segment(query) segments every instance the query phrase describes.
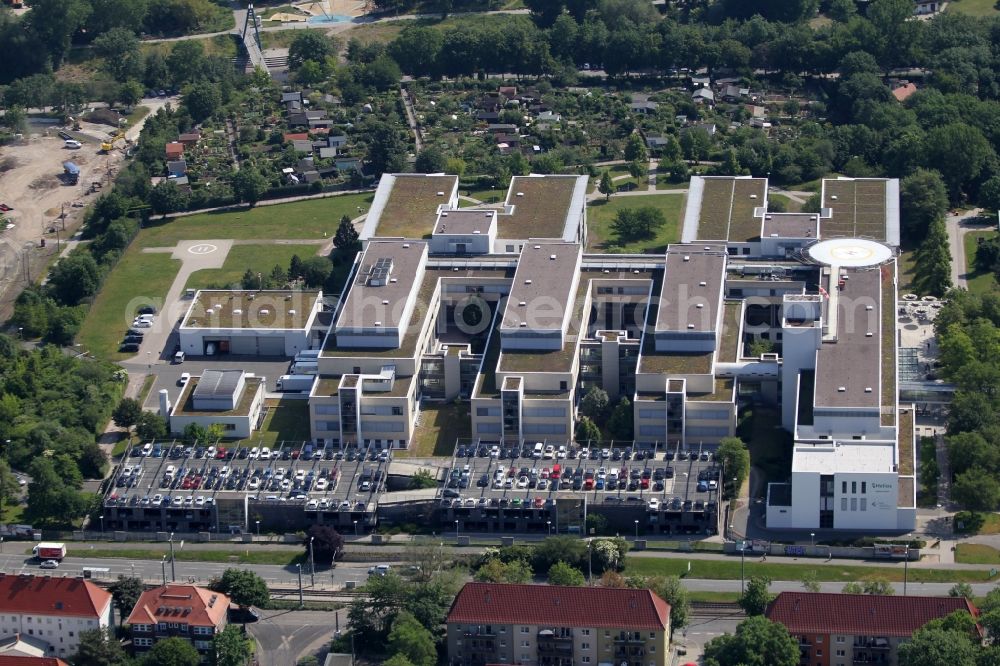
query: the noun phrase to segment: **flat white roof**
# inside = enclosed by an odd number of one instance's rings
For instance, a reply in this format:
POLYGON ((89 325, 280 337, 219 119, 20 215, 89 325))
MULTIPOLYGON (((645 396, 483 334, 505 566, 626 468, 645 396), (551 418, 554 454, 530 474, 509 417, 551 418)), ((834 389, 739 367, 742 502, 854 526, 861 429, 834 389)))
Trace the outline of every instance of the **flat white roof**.
POLYGON ((812 472, 825 474, 846 473, 893 473, 895 460, 894 446, 892 442, 866 443, 852 440, 846 441, 832 440, 828 443, 814 444, 798 443, 794 446, 792 472, 812 472))

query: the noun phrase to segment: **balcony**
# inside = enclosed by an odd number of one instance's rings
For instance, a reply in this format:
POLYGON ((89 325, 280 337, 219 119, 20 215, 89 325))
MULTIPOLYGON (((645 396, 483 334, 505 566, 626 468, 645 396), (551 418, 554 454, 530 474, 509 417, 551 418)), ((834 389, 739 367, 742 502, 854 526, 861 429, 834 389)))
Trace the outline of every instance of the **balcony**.
POLYGON ((614 643, 619 644, 630 644, 639 645, 645 643, 645 639, 639 634, 635 634, 621 633, 613 638, 614 643))
POLYGON ((856 650, 868 650, 885 651, 891 649, 891 645, 886 637, 869 637, 865 638, 855 639, 853 646, 856 650))
POLYGON ((855 653, 853 659, 853 663, 858 665, 869 664, 877 665, 882 664, 889 664, 890 662, 888 655, 884 653, 877 654, 855 653))

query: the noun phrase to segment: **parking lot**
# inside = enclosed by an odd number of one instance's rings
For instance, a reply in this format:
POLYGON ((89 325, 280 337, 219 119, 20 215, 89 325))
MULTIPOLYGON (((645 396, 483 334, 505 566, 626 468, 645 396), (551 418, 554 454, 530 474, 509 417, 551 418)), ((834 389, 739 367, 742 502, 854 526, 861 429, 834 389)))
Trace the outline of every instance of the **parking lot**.
POLYGON ((253 501, 278 504, 291 503, 306 511, 344 511, 368 513, 374 511, 378 495, 384 488, 390 453, 379 449, 338 451, 317 449, 310 445, 280 446, 272 451, 266 447, 244 446, 193 446, 170 442, 139 445, 130 448, 116 472, 104 505, 112 507, 160 508, 188 512, 195 510, 209 511, 221 501, 247 497, 253 501))
MULTIPOLYGON (((565 445, 543 445, 539 451, 534 443, 520 447, 473 443, 457 447, 450 471, 439 498, 440 507, 454 515, 464 515, 473 509, 485 512, 502 509, 527 509, 539 512, 552 511, 561 500, 585 500, 591 509, 629 507, 681 520, 684 513, 711 521, 719 511, 719 487, 724 474, 714 458, 715 445, 684 449, 679 446, 582 448, 565 445)), ((687 520, 694 531, 705 528, 687 520)), ((668 531, 666 519, 659 531, 668 531)), ((551 527, 548 520, 542 520, 541 525, 551 527)))

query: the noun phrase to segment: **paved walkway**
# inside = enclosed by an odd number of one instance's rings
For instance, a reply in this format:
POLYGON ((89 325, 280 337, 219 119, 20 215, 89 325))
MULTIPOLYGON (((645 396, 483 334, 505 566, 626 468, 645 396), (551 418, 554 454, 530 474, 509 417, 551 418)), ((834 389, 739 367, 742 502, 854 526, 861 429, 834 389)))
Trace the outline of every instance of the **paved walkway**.
POLYGON ((979 208, 974 208, 957 215, 946 215, 946 228, 948 235, 952 261, 952 282, 955 287, 967 288, 966 272, 967 262, 964 241, 964 237, 969 231, 996 228, 992 225, 971 224, 971 220, 981 215, 983 210, 979 208))

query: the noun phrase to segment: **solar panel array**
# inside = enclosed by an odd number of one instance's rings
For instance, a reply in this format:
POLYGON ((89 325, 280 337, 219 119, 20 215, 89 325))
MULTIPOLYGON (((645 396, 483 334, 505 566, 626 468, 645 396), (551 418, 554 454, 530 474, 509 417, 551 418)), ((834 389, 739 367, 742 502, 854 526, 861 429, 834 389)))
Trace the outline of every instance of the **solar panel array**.
POLYGON ((391 258, 378 258, 370 271, 369 284, 375 286, 386 285, 392 268, 393 263, 391 258))

